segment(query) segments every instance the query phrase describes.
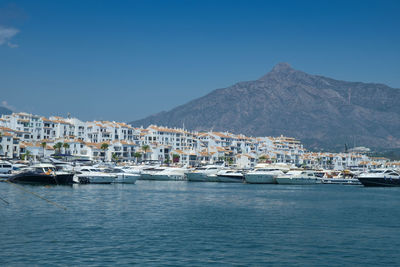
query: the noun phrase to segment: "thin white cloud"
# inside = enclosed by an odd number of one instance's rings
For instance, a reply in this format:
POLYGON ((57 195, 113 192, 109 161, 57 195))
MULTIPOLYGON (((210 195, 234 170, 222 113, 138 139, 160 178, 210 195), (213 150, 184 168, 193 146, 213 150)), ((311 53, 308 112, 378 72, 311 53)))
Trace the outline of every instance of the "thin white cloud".
POLYGON ((12 111, 16 111, 15 107, 11 105, 9 105, 7 101, 1 101, 1 102, 0 106, 4 107, 12 111))
POLYGON ((7 44, 9 47, 14 48, 19 46, 10 42, 10 41, 19 31, 20 30, 10 27, 8 27, 0 26, 0 45, 7 44))
POLYGON ((20 46, 17 44, 13 44, 15 43, 8 42, 7 45, 11 48, 17 48, 20 46))

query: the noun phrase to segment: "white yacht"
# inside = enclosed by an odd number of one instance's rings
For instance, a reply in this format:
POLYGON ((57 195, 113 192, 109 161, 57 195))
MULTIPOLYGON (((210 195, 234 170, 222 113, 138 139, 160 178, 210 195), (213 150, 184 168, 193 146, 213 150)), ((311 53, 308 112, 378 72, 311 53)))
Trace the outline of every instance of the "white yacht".
POLYGON ((245 179, 246 183, 259 184, 276 184, 276 177, 279 176, 283 176, 284 172, 280 169, 275 168, 271 167, 273 168, 259 168, 249 172, 245 174, 245 179))
POLYGON ((196 168, 196 169, 192 171, 187 173, 187 180, 193 182, 208 182, 217 181, 217 179, 211 179, 213 178, 208 176, 213 175, 214 175, 219 171, 223 169, 225 167, 218 165, 207 165, 205 166, 196 168))
POLYGON ((0 174, 11 174, 13 169, 13 168, 12 164, 6 161, 0 161, 0 174))
MULTIPOLYGON (((222 170, 216 173, 215 177, 218 182, 239 183, 243 183, 244 181, 244 175, 242 171, 236 170, 231 170, 227 169, 229 170, 222 170)), ((210 175, 210 177, 213 177, 213 175, 210 175)))
POLYGON ((117 177, 117 175, 109 173, 106 173, 99 169, 94 167, 86 166, 82 166, 77 169, 75 173, 76 178, 75 179, 76 182, 86 184, 86 183, 95 184, 109 184, 114 182, 117 177))
POLYGON ((111 174, 116 175, 116 177, 113 182, 114 183, 118 183, 135 184, 135 183, 140 176, 140 174, 136 173, 130 173, 126 172, 122 169, 118 168, 108 168, 110 169, 105 169, 104 172, 107 173, 111 174))
MULTIPOLYGON (((336 173, 336 175, 327 175, 327 172, 322 178, 322 183, 327 184, 332 184, 351 185, 361 185, 360 181, 356 178, 354 178, 354 174, 348 171, 341 171, 343 172, 336 173)), ((335 174, 334 172, 331 172, 331 174, 335 174)))
POLYGON ((284 175, 280 176, 277 177, 276 180, 278 184, 284 184, 301 185, 316 184, 320 184, 322 183, 322 179, 317 176, 316 177, 315 171, 309 170, 305 170, 303 171, 290 171, 284 175))
POLYGON ((155 178, 153 174, 160 172, 166 169, 166 167, 156 166, 148 166, 147 168, 143 168, 140 173, 141 175, 139 179, 142 180, 154 180, 154 178, 155 178))
POLYGON ((120 170, 121 168, 124 172, 128 173, 139 174, 139 175, 141 174, 143 170, 150 168, 148 165, 137 165, 135 166, 129 166, 121 167, 120 170))
POLYGON ((151 174, 152 179, 151 180, 165 181, 178 180, 185 180, 185 175, 188 171, 189 170, 185 168, 181 168, 172 167, 168 168, 165 168, 165 169, 151 174))

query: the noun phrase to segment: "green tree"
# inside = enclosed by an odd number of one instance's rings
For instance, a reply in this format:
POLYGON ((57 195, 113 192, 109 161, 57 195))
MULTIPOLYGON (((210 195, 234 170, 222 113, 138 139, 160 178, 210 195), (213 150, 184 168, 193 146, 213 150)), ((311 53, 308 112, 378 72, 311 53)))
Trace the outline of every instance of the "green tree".
POLYGON ((170 162, 170 158, 168 154, 164 156, 166 157, 165 158, 164 162, 165 164, 169 164, 170 162))
POLYGON ((118 155, 116 153, 112 153, 112 162, 113 160, 116 164, 119 160, 119 158, 118 155))
POLYGON ((266 155, 263 155, 259 157, 259 162, 266 162, 267 158, 266 155))
POLYGON ((61 149, 63 145, 63 143, 59 142, 57 143, 52 147, 56 150, 57 150, 57 154, 61 154, 61 149))
POLYGON ((136 163, 138 163, 138 159, 141 158, 142 154, 138 152, 136 152, 135 151, 134 156, 136 159, 136 163))
POLYGON ((102 143, 100 149, 103 150, 104 154, 104 158, 103 161, 105 161, 106 155, 106 151, 109 147, 110 146, 106 143, 102 143))
POLYGON ((67 150, 68 149, 70 148, 70 146, 68 143, 64 143, 63 146, 65 153, 66 155, 67 153, 66 154, 67 150))
POLYGON ((28 150, 27 149, 25 153, 21 155, 21 159, 24 160, 29 160, 31 157, 32 156, 30 151, 28 150))

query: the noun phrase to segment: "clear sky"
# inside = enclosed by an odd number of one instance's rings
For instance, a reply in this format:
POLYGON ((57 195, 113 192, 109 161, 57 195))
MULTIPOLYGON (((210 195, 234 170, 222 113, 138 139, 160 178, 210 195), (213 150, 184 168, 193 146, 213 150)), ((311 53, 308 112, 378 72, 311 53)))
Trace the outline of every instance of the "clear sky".
POLYGON ((103 119, 121 121, 130 121, 180 105, 210 92, 215 89, 229 86, 239 81, 254 80, 268 72, 276 63, 287 62, 297 69, 342 80, 384 83, 400 89, 400 1, 303 1, 236 1, 232 0, 166 1, 52 1, 14 1, 0 0, 0 100, 3 105, 10 106, 18 111, 25 111, 46 116, 53 114, 65 116, 68 112, 84 120, 103 119))

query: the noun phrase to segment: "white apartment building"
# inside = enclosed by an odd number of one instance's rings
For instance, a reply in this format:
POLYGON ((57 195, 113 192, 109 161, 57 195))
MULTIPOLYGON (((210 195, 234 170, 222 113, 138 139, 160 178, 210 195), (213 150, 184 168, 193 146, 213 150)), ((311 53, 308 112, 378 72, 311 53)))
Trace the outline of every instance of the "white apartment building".
POLYGON ((53 147, 56 143, 68 144, 62 147, 60 153, 86 159, 111 161, 116 158, 121 161, 152 160, 162 162, 168 161, 172 163, 174 154, 179 156, 179 163, 187 166, 191 165, 213 163, 222 160, 245 168, 253 166, 261 157, 268 162, 280 162, 313 167, 318 166, 326 168, 345 169, 350 167, 363 165, 384 164, 382 160, 371 161, 367 156, 355 153, 306 153, 302 143, 294 138, 282 136, 276 137, 249 137, 242 135, 237 135, 227 132, 191 132, 184 129, 163 127, 154 125, 145 128, 135 128, 125 123, 105 121, 91 121, 85 122, 76 118, 53 116, 47 118, 26 113, 14 113, 10 115, 3 115, 0 119, 0 132, 2 136, 0 140, 0 156, 7 158, 17 158, 28 150, 36 157, 45 156, 58 152, 53 147), (44 153, 41 148, 44 141, 46 145, 44 153), (102 144, 106 144, 107 148, 102 150, 102 144))

